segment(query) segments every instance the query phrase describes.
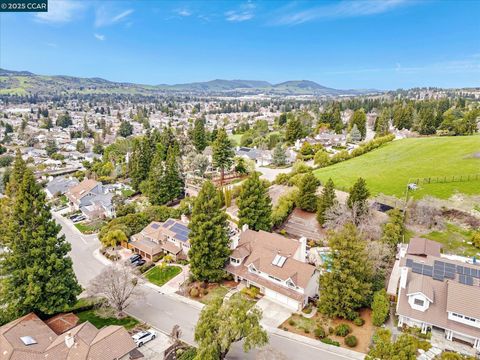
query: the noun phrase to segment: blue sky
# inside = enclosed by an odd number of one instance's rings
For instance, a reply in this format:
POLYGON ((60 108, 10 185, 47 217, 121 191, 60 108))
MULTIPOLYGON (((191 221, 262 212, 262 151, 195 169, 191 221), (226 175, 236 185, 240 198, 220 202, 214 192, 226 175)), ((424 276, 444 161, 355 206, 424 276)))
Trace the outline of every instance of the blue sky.
POLYGON ((3 13, 0 17, 0 67, 15 70, 27 70, 40 74, 61 74, 149 84, 176 83, 211 80, 216 78, 265 80, 275 83, 288 80, 307 79, 335 88, 365 88, 392 89, 419 86, 461 87, 466 86, 480 86, 480 1, 413 0, 307 1, 195 1, 187 2, 147 0, 141 1, 103 1, 49 0, 49 13, 3 13))

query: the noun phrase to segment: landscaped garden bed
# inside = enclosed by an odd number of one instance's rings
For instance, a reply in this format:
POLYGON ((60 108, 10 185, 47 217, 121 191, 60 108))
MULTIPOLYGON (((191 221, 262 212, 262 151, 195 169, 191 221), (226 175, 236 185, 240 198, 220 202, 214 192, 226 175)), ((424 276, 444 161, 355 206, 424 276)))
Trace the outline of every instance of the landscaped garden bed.
POLYGON ((162 286, 182 272, 182 268, 178 266, 171 265, 165 266, 159 265, 161 266, 156 266, 152 268, 152 269, 145 273, 145 277, 152 283, 158 286, 162 286))
POLYGON ((232 281, 224 281, 220 283, 211 283, 195 282, 190 284, 187 289, 187 296, 204 304, 208 304, 210 301, 216 297, 223 297, 233 288, 238 284, 232 281))
POLYGON ((370 309, 362 309, 359 316, 364 320, 364 324, 360 326, 351 321, 340 319, 330 319, 317 312, 311 319, 298 314, 293 315, 280 326, 281 329, 318 340, 328 344, 349 348, 363 353, 367 353, 370 342, 376 328, 372 323, 370 309))

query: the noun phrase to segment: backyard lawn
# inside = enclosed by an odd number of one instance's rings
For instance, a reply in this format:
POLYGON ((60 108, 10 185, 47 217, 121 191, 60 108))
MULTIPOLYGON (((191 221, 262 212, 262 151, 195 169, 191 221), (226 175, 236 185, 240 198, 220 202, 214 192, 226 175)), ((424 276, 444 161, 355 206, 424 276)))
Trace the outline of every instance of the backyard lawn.
POLYGON ((123 317, 125 318, 118 319, 114 317, 102 317, 97 314, 97 310, 88 310, 76 313, 80 320, 79 323, 84 323, 82 322, 88 321, 92 324, 99 329, 106 326, 111 325, 115 325, 124 326, 128 330, 132 329, 139 324, 139 321, 129 316, 123 317))
MULTIPOLYGON (((338 189, 346 190, 351 187, 358 177, 362 177, 366 180, 368 187, 373 195, 381 193, 388 195, 394 195, 400 198, 404 197, 407 184, 419 178, 425 178, 480 175, 480 135, 471 136, 411 138, 394 141, 361 156, 324 168, 316 170, 315 174, 322 182, 326 182, 331 177, 338 189)), ((480 194, 480 176, 478 180, 420 185, 418 190, 410 192, 412 196, 419 198, 429 195, 445 199, 453 195, 456 191, 467 194, 480 194)))
POLYGON ((480 249, 476 248, 469 243, 473 234, 473 230, 467 230, 455 225, 451 224, 446 224, 446 229, 442 231, 433 231, 429 233, 421 236, 440 243, 443 245, 443 252, 446 253, 465 256, 470 257, 474 256, 480 253, 480 249))
POLYGON ((158 286, 162 286, 170 280, 182 272, 181 267, 175 266, 155 266, 145 274, 146 277, 149 281, 158 286))

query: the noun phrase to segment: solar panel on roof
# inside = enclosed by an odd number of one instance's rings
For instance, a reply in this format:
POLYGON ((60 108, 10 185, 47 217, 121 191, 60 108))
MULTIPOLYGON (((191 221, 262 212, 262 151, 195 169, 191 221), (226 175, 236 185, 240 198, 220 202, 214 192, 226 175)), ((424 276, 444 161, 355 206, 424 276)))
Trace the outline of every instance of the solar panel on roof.
POLYGON ((474 285, 473 284, 473 278, 470 276, 466 276, 466 281, 465 283, 470 286, 474 285))
POLYGON ((443 281, 444 279, 445 278, 441 275, 436 275, 434 272, 433 279, 436 280, 443 281))
POLYGON ((427 265, 423 265, 423 269, 428 269, 433 271, 433 266, 427 265))
POLYGON ((429 269, 424 266, 423 271, 423 275, 432 277, 433 275, 433 270, 431 269, 429 269))
POLYGON ((412 272, 415 273, 422 274, 422 268, 414 267, 413 269, 412 267, 412 272))
POLYGON ((412 266, 413 269, 421 269, 423 268, 423 264, 417 263, 414 262, 412 266))
POLYGON ((434 263, 435 266, 441 267, 445 267, 445 262, 439 261, 440 260, 435 260, 434 263))
POLYGON ((182 235, 176 234, 174 237, 179 240, 183 242, 186 242, 188 239, 188 237, 184 235, 182 235))
POLYGON ((154 229, 157 229, 161 226, 159 224, 155 223, 150 226, 154 229))
POLYGON ((166 228, 170 226, 174 223, 174 220, 170 219, 168 219, 163 225, 164 228, 166 228))
POLYGON ((457 266, 456 269, 458 274, 462 274, 463 272, 463 266, 457 266))
POLYGON ((480 271, 477 269, 471 269, 471 275, 474 277, 479 278, 480 276, 480 271))
POLYGON ((455 273, 450 271, 445 271, 444 277, 451 279, 455 279, 455 273))
POLYGON ((468 267, 464 267, 463 272, 464 275, 466 275, 470 276, 470 269, 468 267))
POLYGON ((447 270, 447 268, 455 270, 456 269, 456 265, 454 264, 449 263, 445 263, 445 267, 447 270))
POLYGON ((459 275, 459 282, 462 284, 466 284, 466 276, 464 275, 459 275))
POLYGON ((406 266, 408 267, 412 267, 413 263, 414 263, 412 259, 407 259, 406 262, 406 266))

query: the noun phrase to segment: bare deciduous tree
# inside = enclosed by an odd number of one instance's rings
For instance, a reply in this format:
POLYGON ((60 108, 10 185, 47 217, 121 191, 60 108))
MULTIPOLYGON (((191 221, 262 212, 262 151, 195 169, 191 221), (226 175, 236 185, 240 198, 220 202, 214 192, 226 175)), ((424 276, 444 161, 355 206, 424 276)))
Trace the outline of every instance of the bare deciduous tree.
POLYGON ((90 282, 88 289, 88 293, 93 296, 101 296, 107 299, 108 305, 115 309, 118 317, 124 316, 124 311, 134 299, 139 297, 143 294, 139 288, 140 279, 132 272, 132 269, 124 265, 117 264, 115 265, 111 265, 106 268, 90 282))
POLYGON ((420 226, 424 227, 428 229, 442 229, 444 226, 444 220, 442 217, 442 213, 441 209, 435 203, 435 199, 428 197, 418 201, 411 200, 407 207, 407 220, 409 224, 414 225, 420 226))

